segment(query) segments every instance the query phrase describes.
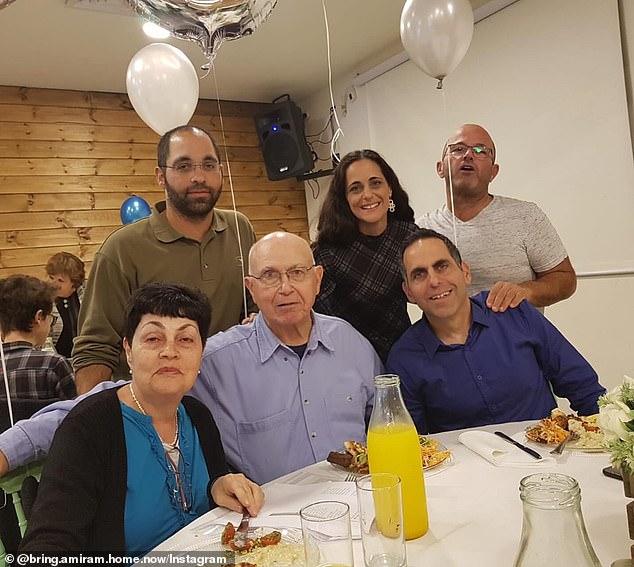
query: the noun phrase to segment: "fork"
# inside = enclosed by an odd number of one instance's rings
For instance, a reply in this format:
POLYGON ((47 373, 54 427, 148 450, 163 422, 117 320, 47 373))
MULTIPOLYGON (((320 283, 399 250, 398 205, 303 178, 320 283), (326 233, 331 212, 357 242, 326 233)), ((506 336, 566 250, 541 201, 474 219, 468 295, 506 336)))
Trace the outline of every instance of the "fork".
POLYGON ((349 473, 348 473, 344 479, 344 482, 355 482, 359 476, 358 473, 351 472, 349 473))
POLYGON ((561 455, 565 447, 569 441, 573 441, 579 439, 579 435, 573 432, 569 432, 569 433, 555 448, 550 451, 550 454, 557 455, 561 455))
POLYGON ((239 526, 235 534, 233 542, 237 548, 241 548, 245 547, 247 541, 249 525, 250 516, 249 512, 245 508, 243 512, 242 518, 239 526))

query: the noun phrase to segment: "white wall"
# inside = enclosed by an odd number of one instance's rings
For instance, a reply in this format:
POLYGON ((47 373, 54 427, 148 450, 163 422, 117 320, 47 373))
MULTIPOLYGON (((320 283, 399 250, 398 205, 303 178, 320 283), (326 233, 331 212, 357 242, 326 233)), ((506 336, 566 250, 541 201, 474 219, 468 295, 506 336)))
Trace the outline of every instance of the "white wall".
MULTIPOLYGON (((626 86, 632 90, 632 74, 623 74, 617 0, 522 0, 477 25, 471 47, 461 66, 447 79, 444 93, 436 92, 433 81, 408 62, 357 90, 357 101, 347 104, 347 116, 339 115, 345 134, 338 147, 341 153, 368 146, 383 152, 407 188, 417 214, 441 204, 444 187, 433 171, 445 137, 462 122, 475 121, 490 129, 498 146, 501 172, 491 191, 539 202, 558 229, 579 272, 634 268, 634 168, 630 135, 630 118, 627 113, 626 86)), ((604 385, 611 388, 621 380, 623 373, 634 373, 634 328, 630 318, 634 313, 634 275, 617 278, 580 278, 577 293, 570 299, 546 310, 547 315, 596 368, 604 385)), ((634 63, 634 1, 621 1, 621 26, 630 38, 624 49, 634 63)), ((300 104, 313 117, 325 116, 330 104, 324 92, 300 104)), ((336 102, 341 103, 352 81, 348 76, 335 85, 336 102)), ((328 179, 318 201, 308 194, 309 218, 316 216, 328 179)))

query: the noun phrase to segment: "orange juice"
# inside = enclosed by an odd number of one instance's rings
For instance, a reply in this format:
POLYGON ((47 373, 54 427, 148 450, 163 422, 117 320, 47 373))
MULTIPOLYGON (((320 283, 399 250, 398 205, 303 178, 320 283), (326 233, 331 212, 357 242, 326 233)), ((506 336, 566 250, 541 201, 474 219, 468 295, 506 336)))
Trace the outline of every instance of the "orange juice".
MULTIPOLYGON (((398 475, 401 481, 405 535, 408 540, 417 538, 425 534, 428 529, 428 519, 424 480, 420 448, 417 432, 414 425, 393 423, 389 425, 370 426, 367 438, 370 473, 388 472, 398 475)), ((389 525, 389 519, 377 516, 377 524, 389 525)))

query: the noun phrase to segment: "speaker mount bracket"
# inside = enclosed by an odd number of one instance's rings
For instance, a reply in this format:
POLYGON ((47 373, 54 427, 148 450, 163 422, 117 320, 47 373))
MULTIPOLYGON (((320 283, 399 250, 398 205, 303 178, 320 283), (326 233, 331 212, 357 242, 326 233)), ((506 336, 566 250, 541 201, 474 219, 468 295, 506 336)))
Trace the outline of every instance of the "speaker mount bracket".
POLYGON ((313 179, 332 175, 335 169, 328 169, 326 170, 319 170, 314 172, 310 172, 300 175, 296 176, 297 181, 305 181, 313 179))

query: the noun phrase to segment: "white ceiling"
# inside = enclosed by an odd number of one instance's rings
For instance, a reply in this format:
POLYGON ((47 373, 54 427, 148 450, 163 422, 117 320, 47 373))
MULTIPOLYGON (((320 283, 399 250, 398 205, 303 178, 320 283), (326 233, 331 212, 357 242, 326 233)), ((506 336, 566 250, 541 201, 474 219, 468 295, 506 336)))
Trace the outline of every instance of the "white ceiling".
MULTIPOLYGON (((78 3, 90 9, 75 7, 77 0, 15 0, 0 10, 0 84, 22 86, 112 92, 125 92, 125 74, 129 61, 137 51, 153 41, 142 33, 141 21, 125 0, 82 0, 78 3)), ((276 7, 251 36, 223 43, 215 60, 218 94, 211 74, 200 81, 200 98, 269 102, 282 93, 289 93, 294 99, 301 100, 327 87, 328 73, 325 26, 321 0, 278 0, 276 7)), ((330 34, 333 77, 353 76, 402 51, 399 35, 399 21, 404 0, 326 0, 330 34)), ((183 50, 197 68, 207 62, 199 46, 191 41, 170 39, 163 40, 183 50)), ((501 0, 470 0, 475 7, 496 4, 501 0)))

